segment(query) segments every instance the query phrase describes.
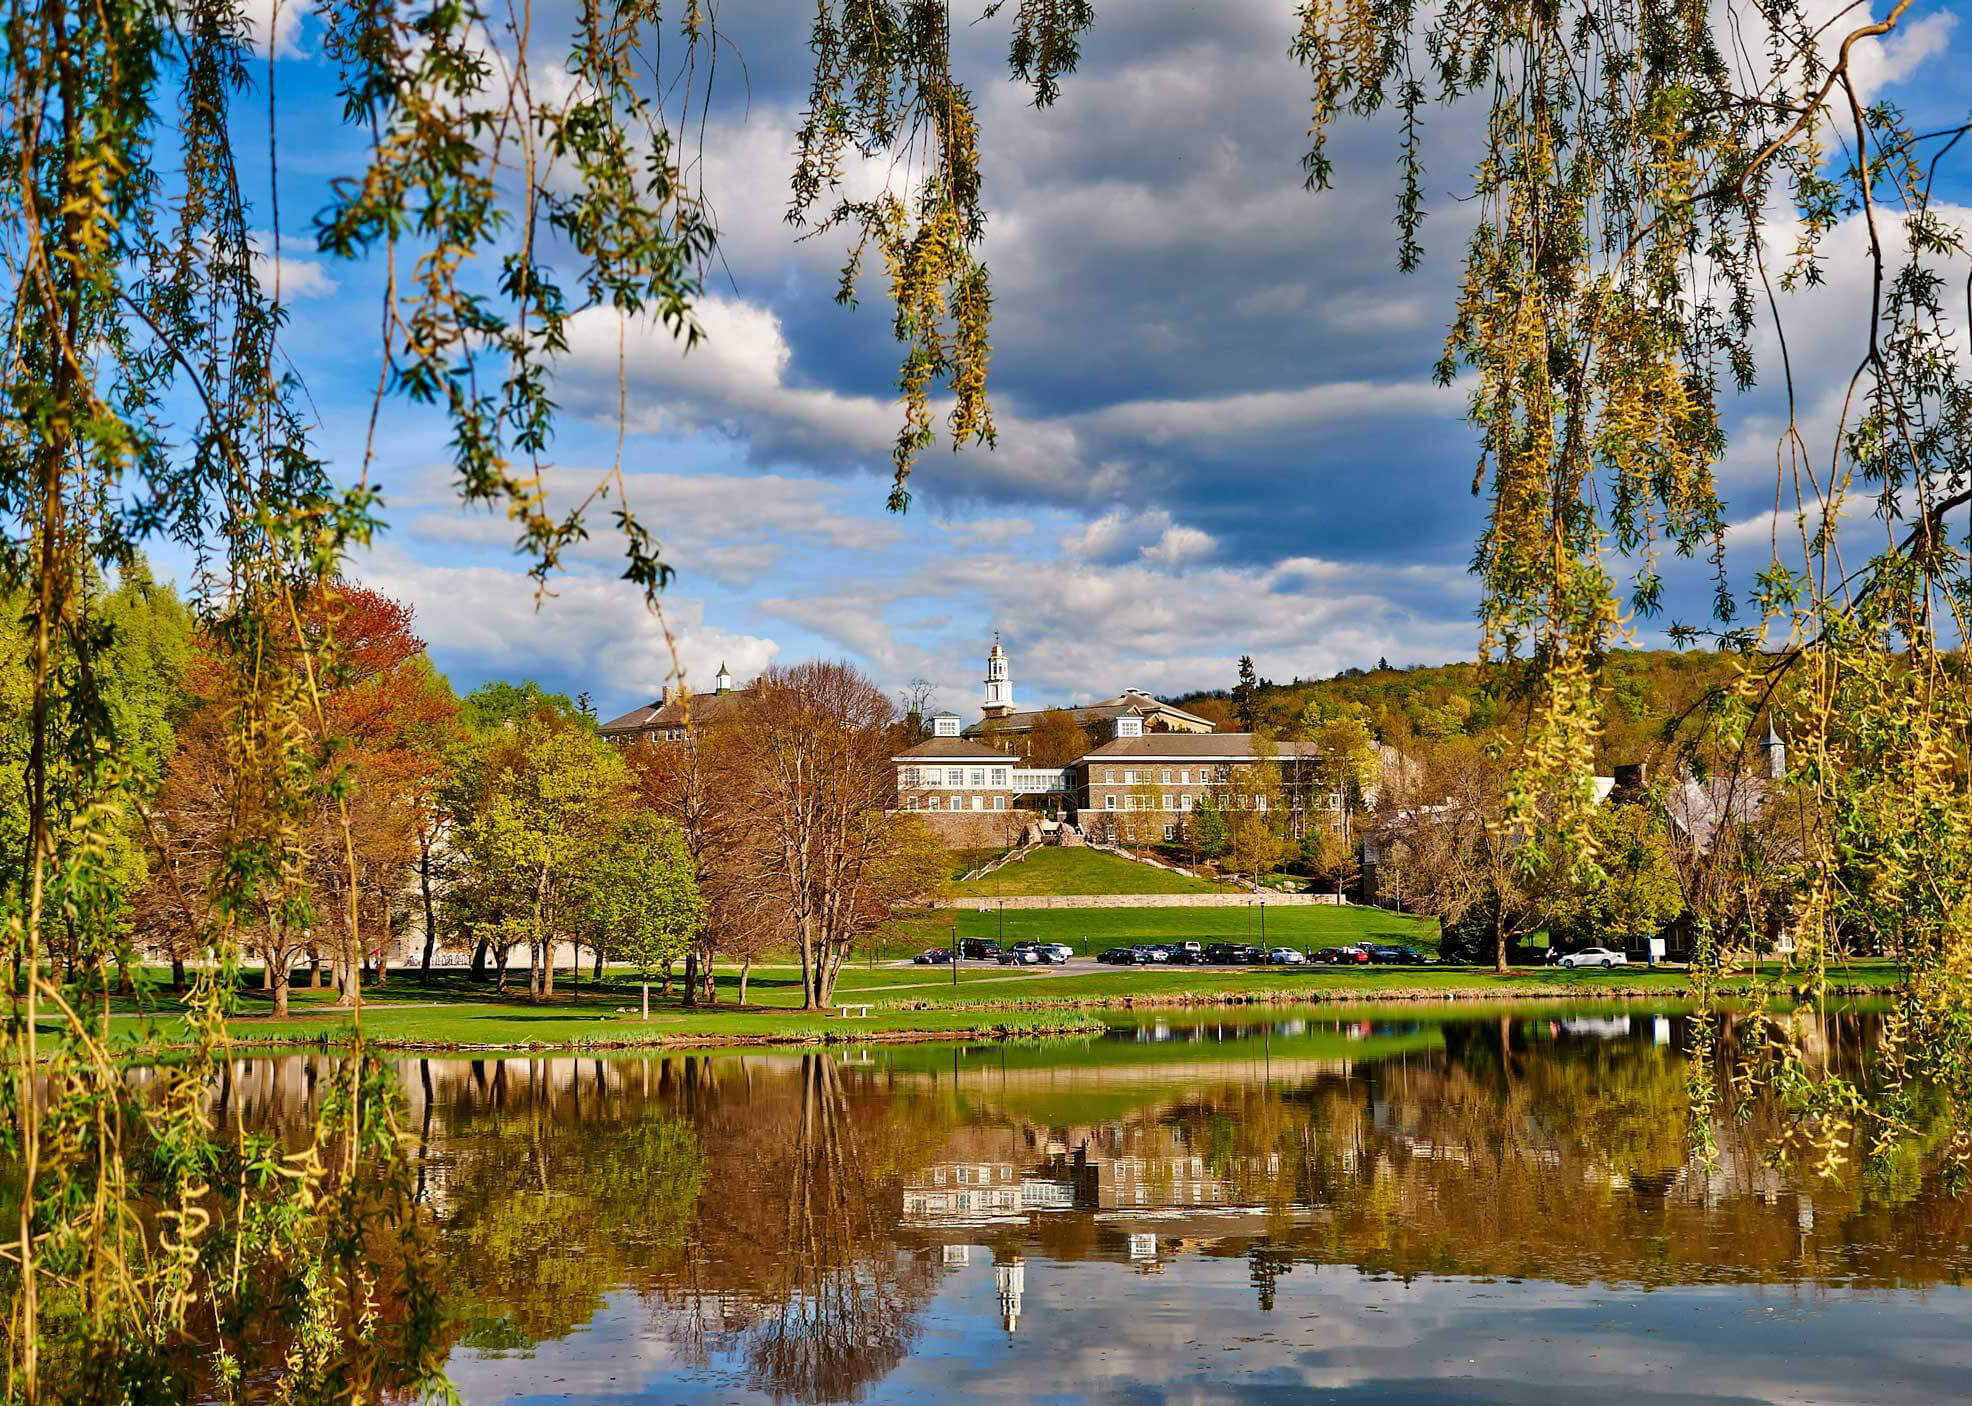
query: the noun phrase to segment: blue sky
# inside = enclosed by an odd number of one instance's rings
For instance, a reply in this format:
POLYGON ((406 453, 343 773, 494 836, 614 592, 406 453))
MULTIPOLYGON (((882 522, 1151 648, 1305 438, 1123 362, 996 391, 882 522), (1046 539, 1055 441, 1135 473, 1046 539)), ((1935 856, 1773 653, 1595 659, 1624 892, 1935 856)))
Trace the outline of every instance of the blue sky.
MULTIPOLYGON (((982 110, 990 222, 983 252, 995 279, 994 381, 1000 448, 927 454, 908 516, 884 512, 897 364, 880 287, 852 311, 833 302, 839 242, 794 243, 782 217, 807 61, 805 14, 782 0, 730 0, 717 11, 730 36, 703 141, 703 176, 722 228, 722 259, 700 312, 709 340, 687 357, 660 331, 627 332, 631 500, 681 572, 665 606, 690 681, 703 688, 722 658, 743 678, 772 660, 847 656, 892 690, 923 676, 945 706, 975 712, 986 644, 1003 634, 1021 703, 1077 702, 1134 686, 1167 693, 1230 684, 1242 652, 1273 678, 1326 675, 1347 666, 1470 658, 1476 642, 1468 562, 1483 508, 1469 493, 1476 449, 1458 393, 1429 383, 1458 271, 1470 127, 1441 112, 1429 135, 1427 261, 1413 276, 1395 273, 1389 123, 1340 127, 1335 189, 1317 197, 1300 189, 1307 82, 1286 56, 1293 7, 1278 0, 1104 8, 1057 106, 1040 113, 1004 74, 1004 19, 954 34, 982 110)), ((414 604, 435 658, 462 690, 495 676, 592 693, 606 717, 655 696, 671 665, 660 629, 617 575, 605 527, 538 603, 504 521, 467 513, 453 500, 444 424, 400 405, 387 407, 375 469, 391 529, 353 572, 414 604)), ((356 477, 376 365, 378 270, 316 258, 308 229, 332 178, 359 168, 310 15, 286 4, 276 54, 283 290, 294 316, 285 344, 321 416, 321 443, 344 477, 356 477)), ((614 453, 618 331, 613 315, 581 318, 557 390, 564 412, 551 483, 558 495, 585 489, 614 453)), ((1942 122, 1965 120, 1969 29, 1934 0, 1863 61, 1876 90, 1942 122)), ((1764 559, 1773 503, 1773 405, 1758 398, 1735 408, 1735 444, 1722 468, 1736 559, 1764 559)), ((1798 314, 1807 330, 1797 376, 1820 391, 1852 351, 1840 336, 1859 290, 1839 280, 1798 314)), ((1701 565, 1673 579, 1674 610, 1699 615, 1706 587, 1701 565)), ((538 34, 555 33, 550 6, 536 5, 538 34)), ((264 171, 254 198, 273 226, 264 171)))

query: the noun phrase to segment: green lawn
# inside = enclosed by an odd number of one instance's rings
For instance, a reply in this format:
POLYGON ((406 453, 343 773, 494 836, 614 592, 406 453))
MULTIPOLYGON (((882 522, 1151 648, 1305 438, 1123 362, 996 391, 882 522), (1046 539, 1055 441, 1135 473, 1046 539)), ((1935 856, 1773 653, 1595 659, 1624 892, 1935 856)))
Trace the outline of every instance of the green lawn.
POLYGON ((1203 908, 1096 908, 987 911, 943 910, 899 923, 885 940, 886 953, 897 954, 892 944, 910 949, 949 945, 954 917, 961 937, 1000 938, 1003 928, 1007 941, 1036 940, 1068 942, 1079 955, 1090 955, 1105 947, 1139 941, 1200 940, 1234 940, 1259 944, 1263 934, 1267 943, 1306 949, 1366 940, 1411 944, 1430 954, 1437 950, 1437 922, 1375 908, 1327 905, 1266 905, 1264 913, 1258 900, 1246 905, 1203 908))
POLYGON ((1080 847, 1049 847, 1036 849, 1023 858, 973 882, 957 885, 955 892, 964 897, 1142 894, 1165 893, 1228 893, 1227 885, 1181 875, 1103 851, 1080 847))
MULTIPOLYGON (((598 1047, 647 1044, 709 1046, 770 1042, 856 1041, 867 1037, 961 1039, 1054 1035, 1096 1029, 1100 1011, 1164 1005, 1262 1001, 1279 1004, 1401 1000, 1422 1011, 1441 998, 1467 1010, 1487 1000, 1593 1001, 1627 998, 1677 1001, 1685 991, 1683 972, 1636 967, 1614 971, 1529 968, 1503 975, 1467 968, 1119 968, 1079 974, 965 963, 955 986, 949 967, 851 966, 841 974, 838 999, 871 1003, 870 1018, 844 1020, 799 1012, 799 974, 787 966, 756 970, 750 982, 748 1007, 736 1006, 736 975, 719 973, 719 1005, 695 1008, 653 990, 652 1019, 639 1018, 637 984, 627 972, 609 972, 601 985, 585 978, 578 992, 564 980, 552 1002, 531 1003, 522 985, 502 999, 453 970, 437 975, 429 988, 402 974, 382 989, 367 988, 362 1028, 376 1043, 400 1047, 598 1047)), ((296 991, 290 1018, 276 1022, 267 1013, 271 1003, 250 979, 233 1030, 239 1038, 261 1044, 340 1044, 348 1038, 349 1015, 333 1008, 331 992, 296 991)), ((147 1030, 165 1042, 182 1037, 183 1027, 167 989, 147 1014, 124 1000, 113 1028, 128 1038, 147 1030)), ((1889 963, 1859 963, 1835 976, 1850 991, 1888 989, 1898 974, 1889 963)))

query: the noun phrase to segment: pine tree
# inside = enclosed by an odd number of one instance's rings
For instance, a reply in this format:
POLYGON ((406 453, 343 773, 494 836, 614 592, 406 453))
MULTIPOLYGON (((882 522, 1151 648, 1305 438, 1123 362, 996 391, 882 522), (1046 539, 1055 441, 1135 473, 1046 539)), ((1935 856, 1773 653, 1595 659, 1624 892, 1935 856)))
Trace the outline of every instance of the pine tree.
POLYGON ((1253 661, 1250 655, 1241 655, 1238 666, 1238 681, 1232 692, 1233 709, 1242 731, 1249 732, 1256 730, 1259 686, 1253 661))

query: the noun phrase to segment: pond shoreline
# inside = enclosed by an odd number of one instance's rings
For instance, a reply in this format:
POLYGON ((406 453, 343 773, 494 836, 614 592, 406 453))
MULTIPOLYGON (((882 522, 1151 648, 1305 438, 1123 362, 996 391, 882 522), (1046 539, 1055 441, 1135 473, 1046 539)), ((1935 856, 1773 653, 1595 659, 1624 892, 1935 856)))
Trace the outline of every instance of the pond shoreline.
MULTIPOLYGON (((725 1005, 668 1011, 645 1022, 620 1010, 479 1003, 452 1005, 369 1003, 363 1017, 363 1044, 373 1050, 412 1052, 519 1052, 806 1048, 846 1045, 945 1042, 1011 1042, 1094 1035, 1110 1027, 1109 1017, 1136 1012, 1436 1006, 1465 1009, 1493 1005, 1607 1006, 1634 1003, 1690 1005, 1691 993, 1682 981, 1555 982, 1537 977, 1500 980, 1486 972, 1489 981, 1396 986, 1369 985, 1077 992, 1024 997, 1009 993, 974 999, 880 998, 875 991, 849 998, 848 1004, 869 1007, 866 1019, 785 1008, 725 1005)), ((241 1051, 346 1048, 354 1042, 348 1021, 326 1012, 307 1012, 281 1022, 249 1016, 230 1023, 231 1045, 241 1051)), ((1727 1003, 1792 996, 1791 988, 1769 981, 1740 979, 1715 987, 1716 998, 1727 1003)), ((1892 980, 1831 982, 1826 993, 1836 999, 1882 996, 1894 988, 1892 980)), ((191 1044, 162 1029, 145 1046, 159 1054, 188 1049, 191 1044)))

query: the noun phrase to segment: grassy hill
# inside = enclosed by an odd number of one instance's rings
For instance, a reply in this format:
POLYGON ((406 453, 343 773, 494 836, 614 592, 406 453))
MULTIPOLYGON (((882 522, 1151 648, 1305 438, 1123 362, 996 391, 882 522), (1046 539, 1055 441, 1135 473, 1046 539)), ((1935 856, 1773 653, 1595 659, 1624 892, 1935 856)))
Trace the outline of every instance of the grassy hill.
MULTIPOLYGON (((1515 727, 1525 719, 1527 673, 1523 664, 1510 669, 1467 662, 1442 665, 1353 669, 1326 680, 1260 681, 1258 702, 1262 723, 1284 740, 1302 735, 1304 713, 1313 702, 1329 715, 1359 715, 1381 742, 1401 748, 1415 740, 1428 741, 1462 736, 1480 738, 1515 727)), ((1598 768, 1648 758, 1664 727, 1711 688, 1727 682, 1734 672, 1736 656, 1704 650, 1615 650, 1603 660, 1598 686, 1604 702, 1605 730, 1598 744, 1598 768)), ((1216 714, 1227 707, 1228 690, 1211 690, 1171 700, 1181 707, 1216 714)))
POLYGON ((977 880, 953 886, 955 894, 969 898, 1029 896, 1147 894, 1162 893, 1222 893, 1230 891, 1227 885, 1188 877, 1102 851, 1079 847, 1051 847, 1038 849, 1019 860, 977 880))

